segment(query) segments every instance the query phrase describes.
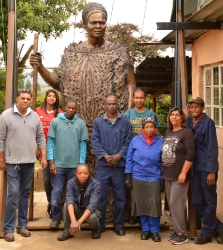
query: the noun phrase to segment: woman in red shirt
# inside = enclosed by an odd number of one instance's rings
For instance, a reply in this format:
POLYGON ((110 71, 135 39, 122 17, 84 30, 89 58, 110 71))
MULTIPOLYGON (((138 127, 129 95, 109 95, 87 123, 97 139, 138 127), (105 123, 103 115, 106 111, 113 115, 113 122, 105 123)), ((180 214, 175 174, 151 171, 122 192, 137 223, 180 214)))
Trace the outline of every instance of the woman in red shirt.
MULTIPOLYGON (((39 116, 42 124, 43 130, 46 140, 47 141, 48 140, 48 136, 47 136, 50 123, 58 114, 63 112, 59 107, 58 109, 59 103, 59 96, 57 92, 53 89, 50 89, 46 92, 44 101, 41 107, 36 108, 36 112, 39 116)), ((44 186, 48 203, 47 209, 47 213, 50 217, 51 219, 51 193, 52 189, 51 180, 51 176, 49 167, 49 163, 47 167, 48 168, 42 169, 43 175, 44 186)), ((39 150, 37 150, 37 159, 41 159, 41 155, 39 150)))

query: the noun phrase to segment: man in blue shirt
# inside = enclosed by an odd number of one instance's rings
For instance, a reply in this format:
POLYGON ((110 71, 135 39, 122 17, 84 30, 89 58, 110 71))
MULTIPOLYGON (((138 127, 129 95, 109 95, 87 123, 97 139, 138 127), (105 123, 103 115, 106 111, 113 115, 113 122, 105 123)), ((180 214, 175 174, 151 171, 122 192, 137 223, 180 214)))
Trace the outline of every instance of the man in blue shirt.
POLYGON ((57 239, 60 241, 64 241, 72 237, 77 234, 81 230, 81 226, 85 221, 90 224, 91 227, 92 239, 100 239, 101 235, 99 220, 101 213, 97 208, 101 192, 100 193, 101 186, 100 182, 91 176, 89 167, 85 164, 79 164, 76 169, 76 176, 68 181, 67 188, 66 199, 66 203, 64 207, 64 231, 62 235, 59 235, 57 239))
POLYGON ((109 95, 106 99, 105 104, 107 112, 95 120, 93 127, 92 138, 92 147, 98 159, 96 170, 96 177, 101 183, 101 197, 99 203, 99 208, 102 212, 102 217, 100 221, 101 231, 104 231, 105 227, 105 222, 106 208, 110 190, 110 184, 112 186, 114 197, 115 214, 114 215, 114 230, 116 234, 120 236, 125 235, 125 232, 123 228, 125 203, 126 199, 125 176, 124 172, 128 147, 132 138, 131 131, 131 125, 127 118, 123 117, 117 112, 118 104, 117 98, 113 95, 109 95))
POLYGON ((47 155, 47 159, 50 163, 50 171, 52 175, 52 190, 51 201, 52 215, 53 219, 50 225, 51 228, 58 228, 60 223, 61 215, 61 201, 63 194, 63 189, 65 182, 74 177, 75 175, 76 168, 79 163, 85 163, 86 159, 86 141, 88 138, 88 133, 87 128, 85 123, 82 119, 78 118, 76 114, 77 110, 77 102, 71 100, 66 103, 65 108, 65 113, 59 114, 57 118, 53 119, 50 125, 48 133, 47 155))
POLYGON ((213 120, 208 117, 204 112, 204 101, 201 97, 196 97, 189 101, 189 110, 193 117, 187 118, 187 126, 191 129, 195 136, 196 149, 195 158, 193 163, 192 196, 192 202, 197 212, 202 219, 203 226, 201 230, 201 235, 195 238, 195 244, 205 244, 211 242, 213 234, 216 233, 217 235, 217 244, 223 244, 223 224, 216 216, 217 198, 216 185, 218 173, 218 144, 217 140, 215 124, 213 120))

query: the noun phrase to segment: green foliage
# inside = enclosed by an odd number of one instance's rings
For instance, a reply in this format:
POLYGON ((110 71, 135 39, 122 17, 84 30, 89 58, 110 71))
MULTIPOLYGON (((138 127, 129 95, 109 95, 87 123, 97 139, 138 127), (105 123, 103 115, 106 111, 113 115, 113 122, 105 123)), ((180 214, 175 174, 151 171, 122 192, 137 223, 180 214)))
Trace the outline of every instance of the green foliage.
MULTIPOLYGON (((72 15, 76 15, 82 10, 86 3, 86 0, 65 0, 61 1, 55 0, 17 0, 16 10, 17 18, 17 36, 18 40, 25 40, 28 31, 42 33, 44 37, 48 40, 52 37, 56 38, 61 36, 62 32, 68 30, 72 24, 70 20, 69 20, 72 15)), ((2 4, 0 6, 0 10, 2 17, 0 28, 0 39, 1 43, 0 52, 3 52, 4 56, 4 59, 0 59, 5 62, 6 56, 6 47, 7 43, 8 31, 8 0, 2 0, 2 4)))
POLYGON ((149 45, 143 46, 139 45, 138 42, 143 42, 156 41, 153 35, 141 35, 140 30, 140 28, 136 25, 129 23, 119 23, 115 25, 111 25, 107 26, 105 37, 109 42, 124 44, 122 45, 127 46, 132 60, 134 64, 138 64, 147 57, 154 57, 158 56, 160 52, 158 52, 155 48, 154 50, 154 46, 147 46, 149 45))
MULTIPOLYGON (((32 85, 30 81, 31 80, 27 80, 26 85, 25 83, 25 88, 31 91, 32 85)), ((34 84, 34 86, 35 86, 35 85, 34 84)))
POLYGON ((0 70, 0 114, 4 111, 5 101, 5 91, 6 75, 6 71, 2 70, 0 70))
MULTIPOLYGON (((156 102, 157 106, 156 107, 156 113, 161 124, 160 131, 160 135, 163 136, 164 136, 166 130, 167 122, 167 116, 169 111, 171 107, 171 99, 170 95, 162 95, 158 97, 157 96, 156 102)), ((153 101, 147 99, 145 103, 145 106, 150 109, 152 109, 152 107, 153 101)))

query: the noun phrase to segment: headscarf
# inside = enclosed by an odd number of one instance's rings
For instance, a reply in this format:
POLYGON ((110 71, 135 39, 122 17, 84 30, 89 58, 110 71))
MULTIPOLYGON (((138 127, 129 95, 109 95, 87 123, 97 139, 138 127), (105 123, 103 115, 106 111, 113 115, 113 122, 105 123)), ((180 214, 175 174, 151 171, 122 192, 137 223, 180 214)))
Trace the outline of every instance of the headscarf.
POLYGON ((145 117, 147 118, 143 118, 142 121, 142 128, 144 128, 145 124, 151 122, 149 123, 153 123, 156 129, 156 122, 154 118, 150 117, 145 117))
POLYGON ((84 7, 82 14, 82 20, 85 26, 87 23, 88 19, 91 14, 96 13, 100 13, 104 15, 105 17, 106 22, 107 20, 107 12, 104 6, 101 4, 94 2, 92 2, 88 4, 84 7))

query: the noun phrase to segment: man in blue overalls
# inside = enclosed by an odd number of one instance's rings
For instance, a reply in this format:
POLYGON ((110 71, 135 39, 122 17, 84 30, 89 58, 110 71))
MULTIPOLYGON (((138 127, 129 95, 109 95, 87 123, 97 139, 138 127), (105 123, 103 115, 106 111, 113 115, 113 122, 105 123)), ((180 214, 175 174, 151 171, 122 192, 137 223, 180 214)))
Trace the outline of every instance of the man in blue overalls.
POLYGON ((106 99, 105 104, 107 112, 95 120, 93 127, 92 138, 92 147, 98 159, 96 174, 96 179, 101 182, 101 196, 98 207, 102 212, 102 217, 100 221, 101 231, 105 231, 105 222, 106 208, 110 190, 110 186, 112 186, 114 197, 114 205, 115 209, 114 220, 114 230, 116 234, 120 236, 125 235, 125 232, 123 228, 125 203, 126 199, 125 174, 124 175, 127 151, 132 137, 131 132, 131 125, 128 119, 120 115, 117 111, 118 105, 118 101, 116 97, 110 94, 106 99))
POLYGON ((208 117, 204 112, 204 101, 201 97, 196 97, 189 101, 189 110, 193 117, 187 118, 187 126, 192 130, 195 135, 196 140, 196 152, 193 167, 192 192, 192 202, 197 212, 203 220, 203 227, 201 231, 201 235, 195 238, 195 244, 205 244, 212 241, 212 237, 215 232, 217 235, 217 243, 222 245, 223 241, 223 224, 216 216, 217 199, 216 186, 218 171, 218 144, 217 140, 215 124, 213 120, 208 117))

